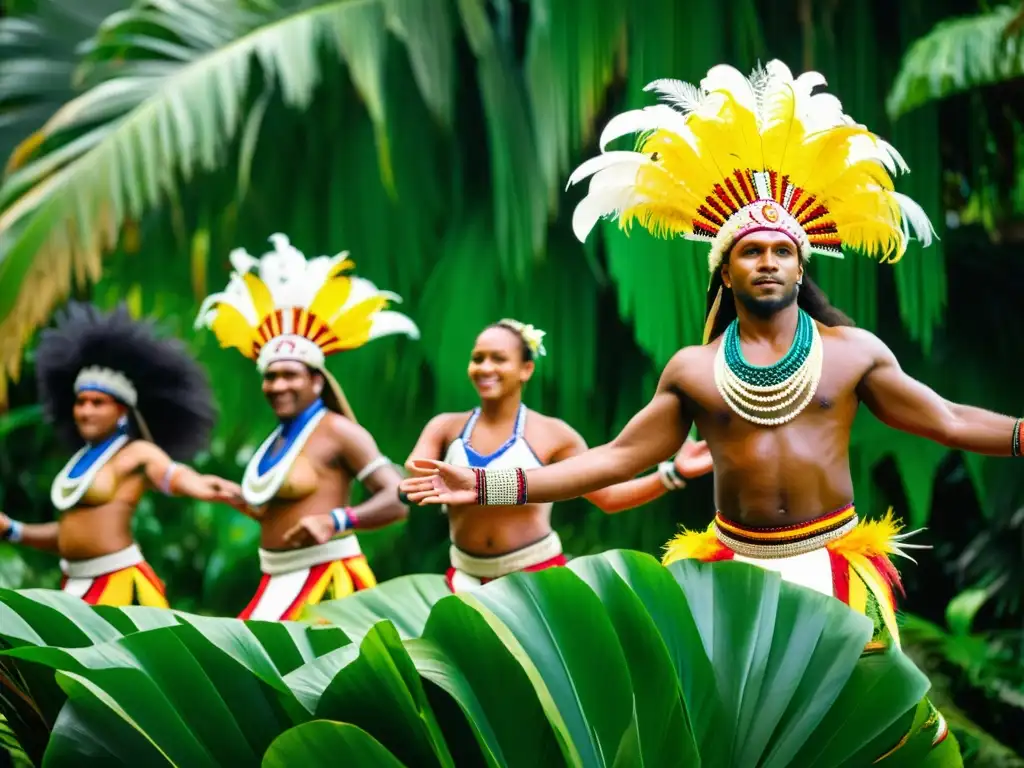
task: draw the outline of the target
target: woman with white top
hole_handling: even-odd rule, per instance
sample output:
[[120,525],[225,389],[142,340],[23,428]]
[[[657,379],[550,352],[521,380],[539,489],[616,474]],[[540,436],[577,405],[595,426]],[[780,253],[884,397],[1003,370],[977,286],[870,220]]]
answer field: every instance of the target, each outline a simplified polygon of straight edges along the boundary
[[[440,414],[427,423],[408,460],[441,459],[450,464],[483,469],[532,468],[564,460],[588,449],[582,437],[564,421],[529,410],[522,402],[522,390],[535,371],[536,358],[544,355],[543,332],[514,320],[504,319],[484,329],[476,339],[467,372],[480,398],[480,405],[470,412]],[[448,510],[452,545],[447,580],[453,592],[470,591],[489,581],[515,571],[533,571],[565,564],[561,543],[550,522],[551,504],[502,507],[462,506]],[[584,497],[609,514],[649,503],[671,489],[683,488],[686,478],[697,477],[711,470],[711,459],[705,443],[687,440],[674,462],[664,462],[655,473],[596,491]]]

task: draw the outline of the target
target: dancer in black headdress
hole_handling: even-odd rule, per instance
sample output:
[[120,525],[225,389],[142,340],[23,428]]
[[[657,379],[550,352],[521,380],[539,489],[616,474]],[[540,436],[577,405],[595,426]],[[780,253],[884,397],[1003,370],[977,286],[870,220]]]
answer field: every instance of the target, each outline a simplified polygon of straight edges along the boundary
[[44,331],[35,362],[43,408],[61,438],[78,450],[53,481],[50,499],[61,515],[58,522],[25,525],[0,513],[0,539],[61,554],[62,589],[92,604],[168,606],[163,584],[144,559],[132,535],[132,517],[144,491],[153,486],[168,495],[181,495],[200,500],[240,504],[240,487],[219,477],[200,475],[184,464],[207,446],[214,416],[211,393],[202,370],[177,340],[158,338],[150,322],[133,320],[123,306],[107,314],[88,304],[70,303],[55,328]]

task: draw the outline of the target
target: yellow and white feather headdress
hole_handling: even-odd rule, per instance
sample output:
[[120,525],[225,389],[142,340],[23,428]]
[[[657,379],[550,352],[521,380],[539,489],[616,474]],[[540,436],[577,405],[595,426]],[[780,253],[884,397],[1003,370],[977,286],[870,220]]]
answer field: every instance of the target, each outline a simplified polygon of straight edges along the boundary
[[370,280],[341,273],[355,266],[345,251],[332,257],[321,256],[309,260],[291,244],[287,236],[277,233],[268,238],[275,248],[258,259],[242,248],[233,249],[229,257],[234,271],[225,290],[206,297],[199,310],[194,326],[211,328],[223,348],[235,347],[246,357],[254,360],[262,374],[273,362],[288,360],[299,361],[324,374],[338,403],[325,396],[327,406],[353,417],[341,389],[325,367],[326,356],[362,346],[372,339],[400,333],[417,340],[420,332],[414,322],[404,314],[388,309],[389,303],[402,301],[396,294],[378,289]]
[[[590,177],[589,193],[577,206],[573,219],[574,232],[582,242],[600,218],[615,216],[626,231],[634,220],[658,237],[677,235],[712,243],[708,267],[714,272],[737,239],[758,229],[788,233],[806,260],[813,253],[841,257],[844,247],[892,261],[900,259],[914,235],[928,246],[934,233],[927,216],[917,203],[894,190],[892,175],[909,170],[897,150],[846,115],[837,97],[812,91],[826,82],[821,73],[807,72],[794,79],[787,66],[776,59],[747,77],[728,65],[714,66],[697,87],[678,80],[658,79],[644,89],[662,95],[664,103],[622,113],[610,121],[600,137],[601,154],[584,162],[570,175],[569,186]],[[636,151],[604,151],[609,141],[631,133],[639,133]]]

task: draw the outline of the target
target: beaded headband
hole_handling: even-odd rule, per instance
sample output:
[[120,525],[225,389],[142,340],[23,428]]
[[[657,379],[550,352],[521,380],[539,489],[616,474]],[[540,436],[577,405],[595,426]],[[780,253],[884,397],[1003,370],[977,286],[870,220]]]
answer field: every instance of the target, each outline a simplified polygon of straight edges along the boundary
[[137,392],[135,387],[125,374],[106,367],[96,366],[90,366],[82,369],[77,376],[74,385],[74,391],[78,393],[84,391],[96,391],[106,393],[131,408],[135,408],[138,401]]

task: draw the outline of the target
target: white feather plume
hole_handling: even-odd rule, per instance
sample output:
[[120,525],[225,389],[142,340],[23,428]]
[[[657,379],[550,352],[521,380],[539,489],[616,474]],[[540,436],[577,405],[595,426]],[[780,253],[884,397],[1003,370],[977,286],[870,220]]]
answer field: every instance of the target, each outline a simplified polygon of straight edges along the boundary
[[622,211],[636,204],[642,199],[633,186],[629,186],[618,188],[611,187],[602,189],[583,198],[573,212],[572,224],[574,233],[581,242],[585,242],[587,236],[601,218],[618,214]]
[[603,151],[609,142],[617,138],[630,134],[634,134],[661,129],[672,131],[682,136],[690,132],[686,124],[686,117],[667,105],[657,104],[637,110],[631,110],[620,114],[612,118],[604,128],[599,140],[599,148]]
[[643,88],[645,92],[656,92],[661,96],[672,106],[686,114],[699,110],[706,94],[697,86],[677,79],[665,79],[654,80]]
[[637,169],[643,165],[651,162],[648,156],[640,152],[618,150],[607,152],[597,155],[583,162],[573,171],[568,180],[566,188],[572,186],[586,178],[613,166],[630,165]]

